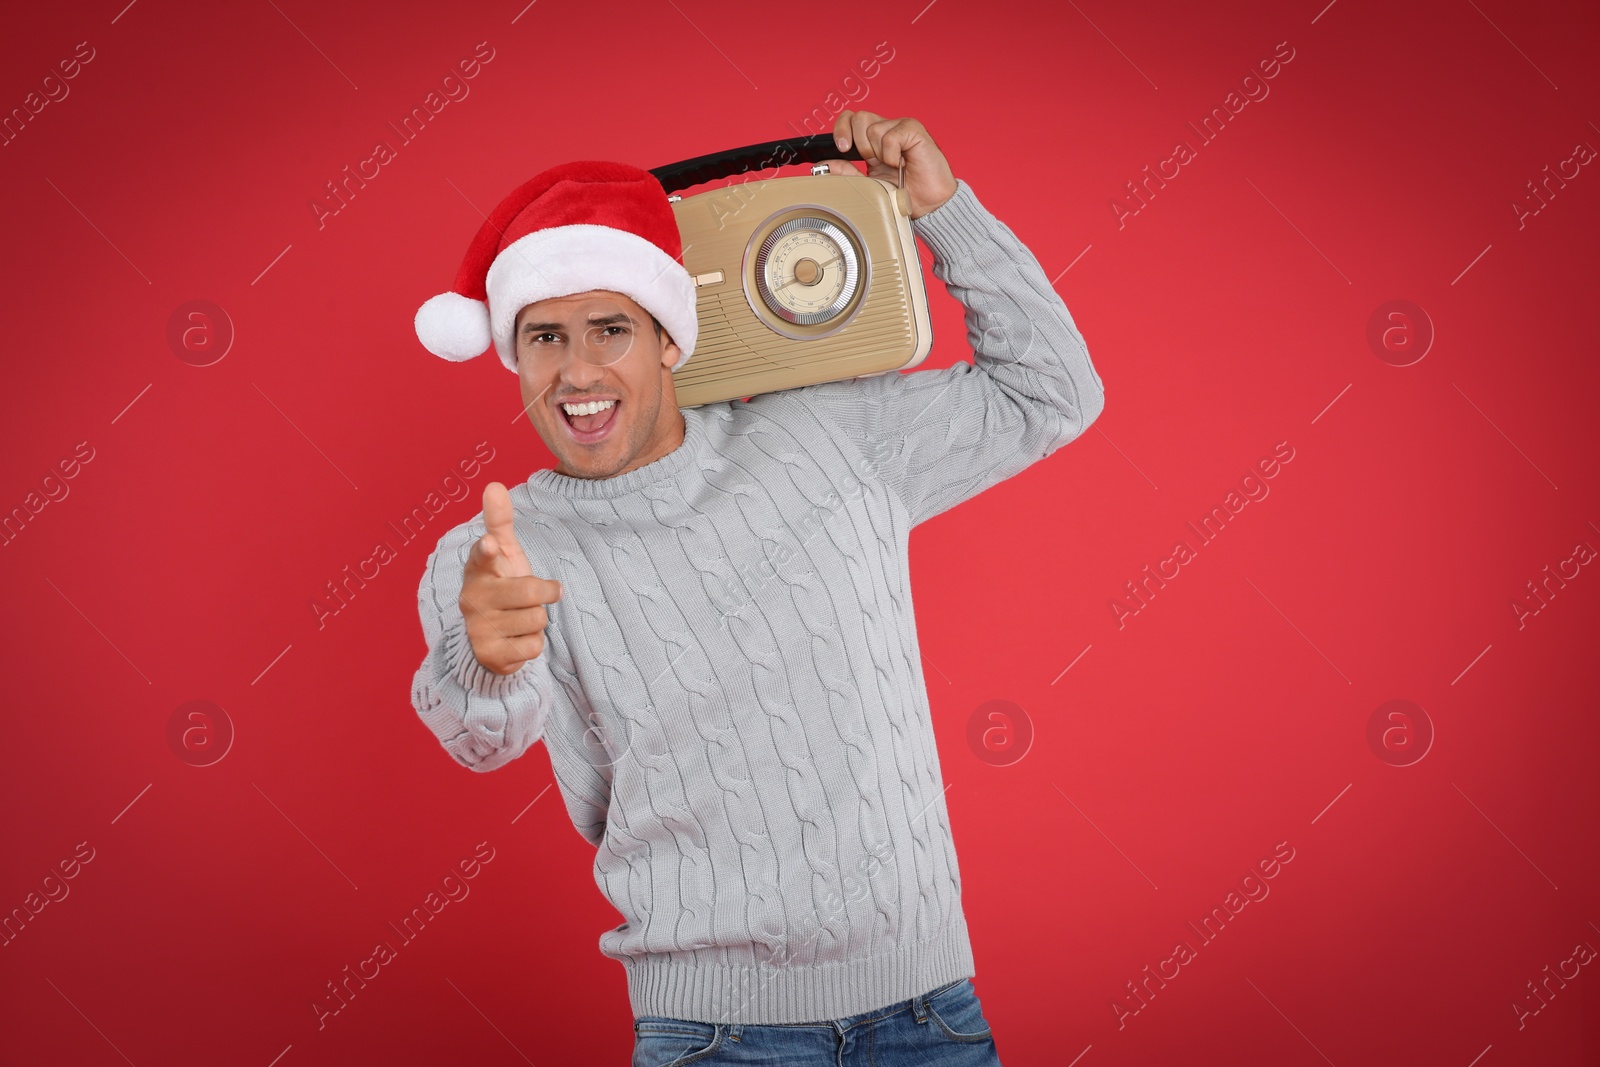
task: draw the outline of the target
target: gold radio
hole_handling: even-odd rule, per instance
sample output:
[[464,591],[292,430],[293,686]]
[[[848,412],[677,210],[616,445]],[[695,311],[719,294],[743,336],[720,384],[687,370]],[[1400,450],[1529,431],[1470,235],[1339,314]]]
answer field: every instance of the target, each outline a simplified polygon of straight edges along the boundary
[[[693,357],[673,376],[678,406],[691,407],[806,385],[889,372],[920,363],[931,349],[932,335],[923,276],[903,187],[861,174],[828,174],[820,159],[862,159],[855,147],[840,152],[829,134],[787,139],[734,149],[652,169],[671,197],[683,244],[682,263],[697,284],[699,333]],[[798,162],[813,162],[813,174],[738,182],[686,197],[677,192],[711,180]]]

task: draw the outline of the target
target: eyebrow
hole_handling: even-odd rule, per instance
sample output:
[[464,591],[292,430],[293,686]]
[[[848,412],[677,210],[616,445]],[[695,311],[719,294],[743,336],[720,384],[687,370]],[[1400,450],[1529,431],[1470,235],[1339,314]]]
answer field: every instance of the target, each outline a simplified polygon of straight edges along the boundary
[[[589,318],[587,325],[610,325],[625,322],[631,324],[635,324],[633,317],[625,312],[619,312],[608,315]],[[539,323],[529,322],[523,324],[519,332],[524,333],[562,330],[566,325],[562,323],[552,322]]]

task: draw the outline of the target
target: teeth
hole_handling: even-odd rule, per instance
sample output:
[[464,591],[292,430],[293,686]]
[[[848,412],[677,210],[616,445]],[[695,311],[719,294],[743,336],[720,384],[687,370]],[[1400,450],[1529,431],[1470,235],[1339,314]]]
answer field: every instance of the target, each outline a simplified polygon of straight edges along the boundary
[[577,405],[563,404],[563,409],[570,415],[592,414],[610,407],[616,402],[608,399],[607,401],[595,401]]

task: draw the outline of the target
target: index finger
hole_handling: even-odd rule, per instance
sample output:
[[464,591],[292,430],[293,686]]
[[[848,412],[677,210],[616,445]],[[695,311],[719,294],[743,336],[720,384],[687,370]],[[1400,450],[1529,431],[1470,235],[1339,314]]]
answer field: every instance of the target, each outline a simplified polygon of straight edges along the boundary
[[[561,601],[562,591],[559,581],[530,575],[503,577],[493,583],[474,590],[469,594],[467,586],[463,585],[463,596],[469,605],[481,614],[522,612],[535,607],[548,606]],[[502,634],[502,636],[520,636],[517,634]]]
[[503,601],[499,606],[511,609],[548,605],[560,601],[563,592],[561,584],[558,580],[529,575],[505,578],[498,591]]
[[870,134],[870,126],[885,121],[882,115],[869,111],[855,111],[847,110],[842,112],[836,125],[836,133],[841,124],[850,142],[866,161],[870,162],[879,159],[878,146]]

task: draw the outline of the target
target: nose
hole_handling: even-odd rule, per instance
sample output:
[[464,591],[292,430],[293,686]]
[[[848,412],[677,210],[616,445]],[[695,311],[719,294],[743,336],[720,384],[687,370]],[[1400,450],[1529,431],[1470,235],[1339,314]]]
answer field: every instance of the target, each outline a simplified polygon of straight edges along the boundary
[[562,382],[576,392],[581,393],[589,390],[604,379],[606,372],[606,367],[583,357],[582,351],[574,353],[569,352],[563,362],[560,375]]

